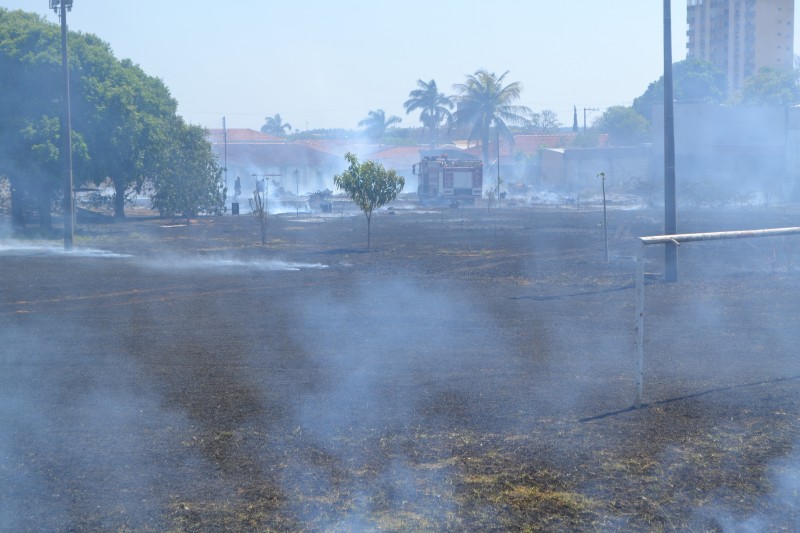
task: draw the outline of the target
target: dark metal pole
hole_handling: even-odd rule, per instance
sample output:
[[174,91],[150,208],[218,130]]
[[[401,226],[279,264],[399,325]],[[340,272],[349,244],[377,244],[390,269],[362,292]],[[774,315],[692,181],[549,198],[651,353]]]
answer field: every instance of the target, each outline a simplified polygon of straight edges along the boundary
[[500,208],[500,133],[498,128],[496,133],[497,135],[497,207]]
[[[664,103],[664,158],[665,234],[669,235],[677,233],[676,210],[675,164],[674,121],[671,28],[671,9],[670,0],[664,0]],[[666,243],[665,248],[665,258],[664,277],[665,281],[673,282],[677,281],[678,275],[677,243]]]
[[226,117],[223,116],[222,119],[223,130],[224,150],[224,174],[225,186],[227,187],[228,183],[227,166],[227,136]]
[[62,1],[60,5],[61,38],[62,56],[62,66],[65,91],[65,99],[64,116],[61,122],[62,150],[61,154],[64,176],[64,250],[71,250],[73,246],[74,222],[73,180],[72,159],[71,130],[70,87],[68,61],[67,26],[66,15],[67,9],[66,2]]
[[609,260],[608,233],[607,228],[607,214],[606,205],[605,182],[605,174],[606,173],[602,172],[597,175],[602,178],[603,209],[603,216],[604,238],[605,256],[605,260],[608,264]]

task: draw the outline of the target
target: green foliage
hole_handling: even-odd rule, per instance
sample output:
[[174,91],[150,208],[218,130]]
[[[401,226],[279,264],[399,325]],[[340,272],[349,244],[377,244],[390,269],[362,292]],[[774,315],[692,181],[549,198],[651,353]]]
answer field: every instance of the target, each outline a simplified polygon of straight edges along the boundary
[[423,129],[422,134],[424,135],[426,129],[430,131],[431,139],[435,145],[438,144],[438,130],[442,122],[451,118],[451,111],[454,106],[452,99],[446,96],[438,90],[435,80],[426,83],[421,79],[417,81],[418,89],[412,90],[409,94],[409,99],[403,104],[407,114],[415,110],[420,110],[420,120],[423,125]]
[[638,113],[632,107],[620,106],[611,106],[603,114],[595,123],[593,127],[601,133],[608,133],[610,140],[610,144],[618,146],[629,146],[638,144],[647,140],[648,130],[648,123],[646,119]]
[[265,118],[265,124],[261,127],[260,132],[281,137],[284,136],[292,130],[291,124],[283,122],[280,114],[275,114],[274,116]]
[[[717,69],[711,63],[695,59],[687,59],[673,64],[673,96],[675,101],[699,101],[717,103],[724,101],[727,93],[727,81],[725,75]],[[664,95],[663,76],[656,81],[651,83],[642,95],[634,99],[633,106],[634,110],[649,121],[652,113],[653,105],[663,105]]]
[[107,65],[101,65],[99,71],[102,77],[92,79],[87,86],[88,92],[84,94],[85,104],[96,110],[88,113],[85,125],[91,136],[90,144],[95,163],[91,170],[91,177],[97,182],[110,176],[115,188],[115,216],[124,217],[124,199],[127,191],[132,188],[140,190],[148,180],[157,180],[159,172],[167,172],[171,161],[169,132],[176,117],[177,104],[161,80],[147,75],[139,67],[128,60],[118,62],[113,60]]
[[800,102],[800,85],[798,85],[798,71],[765,67],[760,69],[758,73],[746,80],[741,95],[741,103],[745,105],[773,105],[784,106]]
[[[63,79],[61,70],[60,33],[58,28],[37,15],[0,8],[0,114],[0,172],[8,177],[11,187],[14,224],[20,226],[25,223],[24,212],[31,207],[38,208],[41,227],[50,228],[50,209],[56,197],[63,194],[63,175],[61,163],[61,138],[60,117],[63,112]],[[79,165],[88,159],[85,145],[80,135],[73,132],[73,160]]]
[[600,133],[594,128],[586,130],[579,130],[576,136],[570,144],[570,146],[578,148],[594,148],[600,146]]
[[351,166],[341,174],[334,176],[334,183],[338,188],[343,189],[346,193],[366,216],[368,225],[368,250],[370,246],[370,229],[372,212],[395,199],[402,190],[405,184],[404,178],[396,174],[394,170],[386,170],[381,164],[370,160],[360,163],[355,155],[349,152],[344,156]]
[[[217,212],[220,208],[217,170],[212,164],[210,148],[204,134],[178,125],[177,104],[161,80],[148,75],[130,60],[117,60],[108,44],[93,35],[69,32],[69,47],[73,140],[73,168],[77,182],[102,182],[110,178],[115,188],[115,215],[124,216],[125,196],[132,190],[140,190],[147,184],[153,184],[159,196],[157,203],[167,211],[184,213]],[[0,8],[0,106],[0,171],[11,181],[14,209],[25,197],[38,196],[39,206],[47,206],[61,187],[60,149],[61,145],[60,119],[64,109],[61,67],[60,27],[36,15]],[[197,204],[192,207],[176,200],[179,194]]]
[[499,76],[482,69],[468,76],[465,82],[454,86],[459,95],[455,97],[457,108],[453,115],[454,126],[468,131],[469,140],[479,139],[481,143],[484,163],[489,161],[489,143],[490,134],[493,128],[502,136],[513,143],[513,135],[508,126],[526,126],[533,113],[527,107],[514,104],[521,97],[522,85],[519,81],[503,85],[508,71]]
[[184,215],[187,219],[198,214],[222,214],[225,208],[224,203],[226,192],[221,170],[206,138],[206,130],[198,126],[186,125],[180,119],[174,126],[172,132],[172,147],[170,159],[164,170],[153,179],[156,191],[151,200],[153,207],[157,209],[162,216]]

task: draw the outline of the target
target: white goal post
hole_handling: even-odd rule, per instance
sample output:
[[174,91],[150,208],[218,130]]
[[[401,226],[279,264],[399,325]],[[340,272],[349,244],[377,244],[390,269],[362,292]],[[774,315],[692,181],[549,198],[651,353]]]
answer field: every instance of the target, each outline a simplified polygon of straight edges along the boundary
[[786,235],[800,234],[800,227],[788,227],[771,229],[704,233],[680,234],[640,237],[640,247],[637,257],[636,282],[635,286],[636,300],[636,319],[635,323],[637,360],[636,365],[636,389],[634,407],[639,408],[642,403],[644,353],[644,252],[646,246],[671,243],[678,245],[683,242],[763,237],[770,237]]

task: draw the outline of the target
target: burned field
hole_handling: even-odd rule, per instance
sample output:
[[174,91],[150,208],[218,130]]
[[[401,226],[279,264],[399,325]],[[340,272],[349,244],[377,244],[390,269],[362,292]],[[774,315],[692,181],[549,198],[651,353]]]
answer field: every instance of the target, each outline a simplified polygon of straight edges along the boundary
[[[365,252],[366,230],[363,216],[272,216],[266,246],[261,246],[256,220],[246,216],[199,219],[188,227],[152,219],[82,226],[72,254],[18,241],[0,241],[0,322],[4,336],[0,351],[0,529],[11,531],[76,530],[218,531],[488,531],[537,529],[664,530],[797,529],[800,480],[800,401],[798,237],[681,245],[679,283],[660,282],[662,249],[654,247],[647,255],[644,406],[630,410],[634,395],[634,259],[637,236],[660,234],[661,216],[657,211],[616,210],[609,213],[610,263],[605,263],[601,211],[572,209],[461,209],[379,212],[373,220],[372,251]],[[796,210],[739,209],[679,213],[682,233],[797,226]]]

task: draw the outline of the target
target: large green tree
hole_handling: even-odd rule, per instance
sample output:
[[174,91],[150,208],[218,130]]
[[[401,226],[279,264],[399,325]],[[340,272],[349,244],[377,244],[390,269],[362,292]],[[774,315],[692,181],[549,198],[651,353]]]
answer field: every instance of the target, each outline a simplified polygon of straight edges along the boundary
[[418,88],[409,92],[409,99],[403,104],[407,114],[420,109],[420,121],[423,125],[423,136],[426,130],[430,132],[431,140],[434,146],[438,145],[438,134],[439,126],[445,121],[450,119],[454,104],[452,100],[439,91],[435,80],[425,82],[420,79],[417,83]]
[[405,181],[403,177],[398,175],[394,170],[386,170],[381,164],[370,160],[360,163],[355,155],[349,152],[344,156],[349,164],[349,168],[341,174],[334,176],[334,183],[338,188],[343,189],[364,214],[367,220],[367,248],[370,249],[371,220],[373,211],[394,200],[404,187]]
[[170,131],[170,154],[166,167],[152,180],[156,191],[152,198],[152,204],[162,216],[173,216],[182,215],[189,221],[191,217],[200,214],[223,214],[226,191],[224,179],[216,157],[206,139],[207,131],[199,126],[187,125],[180,119],[176,119]]
[[608,133],[611,144],[617,146],[629,146],[638,144],[647,140],[648,130],[648,121],[631,107],[621,106],[613,106],[608,108],[594,124],[592,127],[600,133]]
[[746,80],[740,96],[741,103],[745,105],[772,105],[783,106],[800,102],[800,93],[799,74],[797,70],[780,69],[767,67],[763,67],[757,73]]
[[[111,178],[115,189],[115,216],[124,217],[125,195],[151,182],[157,188],[168,183],[164,176],[174,175],[180,161],[174,157],[174,125],[177,118],[177,104],[161,80],[148,75],[129,60],[116,60],[109,45],[93,35],[69,32],[69,61],[72,92],[73,158],[75,183],[98,182]],[[10,179],[12,191],[12,207],[15,223],[24,223],[24,212],[30,204],[39,208],[40,214],[49,216],[49,206],[62,191],[62,171],[57,164],[61,147],[59,123],[64,107],[60,68],[60,28],[36,15],[0,8],[0,172]],[[181,149],[203,155],[210,145],[202,135],[187,135]],[[201,181],[207,177],[201,173],[194,176]]]
[[381,140],[389,127],[395,124],[399,124],[402,120],[401,118],[393,115],[387,118],[383,109],[370,110],[366,118],[358,122],[358,126],[364,128],[365,135],[371,139],[376,140]]
[[[727,92],[727,80],[724,74],[708,62],[690,58],[673,64],[673,96],[676,101],[699,101],[717,103],[725,101]],[[651,83],[642,95],[634,99],[632,107],[638,113],[649,121],[652,114],[653,105],[663,105],[664,92],[663,76]]]
[[482,68],[466,78],[466,82],[453,86],[459,94],[455,96],[457,107],[453,115],[455,127],[464,129],[469,134],[469,140],[479,140],[482,148],[484,164],[489,160],[489,139],[492,131],[513,143],[513,135],[509,128],[511,126],[526,126],[533,113],[529,108],[513,103],[520,99],[522,88],[521,82],[513,82],[504,85],[508,71],[499,76]]
[[25,213],[30,209],[38,209],[41,225],[45,230],[50,228],[50,204],[61,188],[59,160],[60,133],[59,120],[63,106],[54,80],[60,80],[59,40],[56,28],[37,15],[0,8],[0,97],[0,172],[9,178],[11,189],[12,221],[15,226],[25,225]]
[[161,80],[146,74],[139,67],[127,59],[110,66],[101,78],[96,79],[90,92],[85,95],[86,101],[96,109],[88,131],[91,135],[90,148],[93,160],[92,177],[97,182],[110,176],[114,186],[114,213],[117,218],[124,218],[126,197],[130,191],[141,191],[148,180],[157,178],[159,173],[169,171],[171,143],[169,135],[172,122],[176,116],[177,104]]

